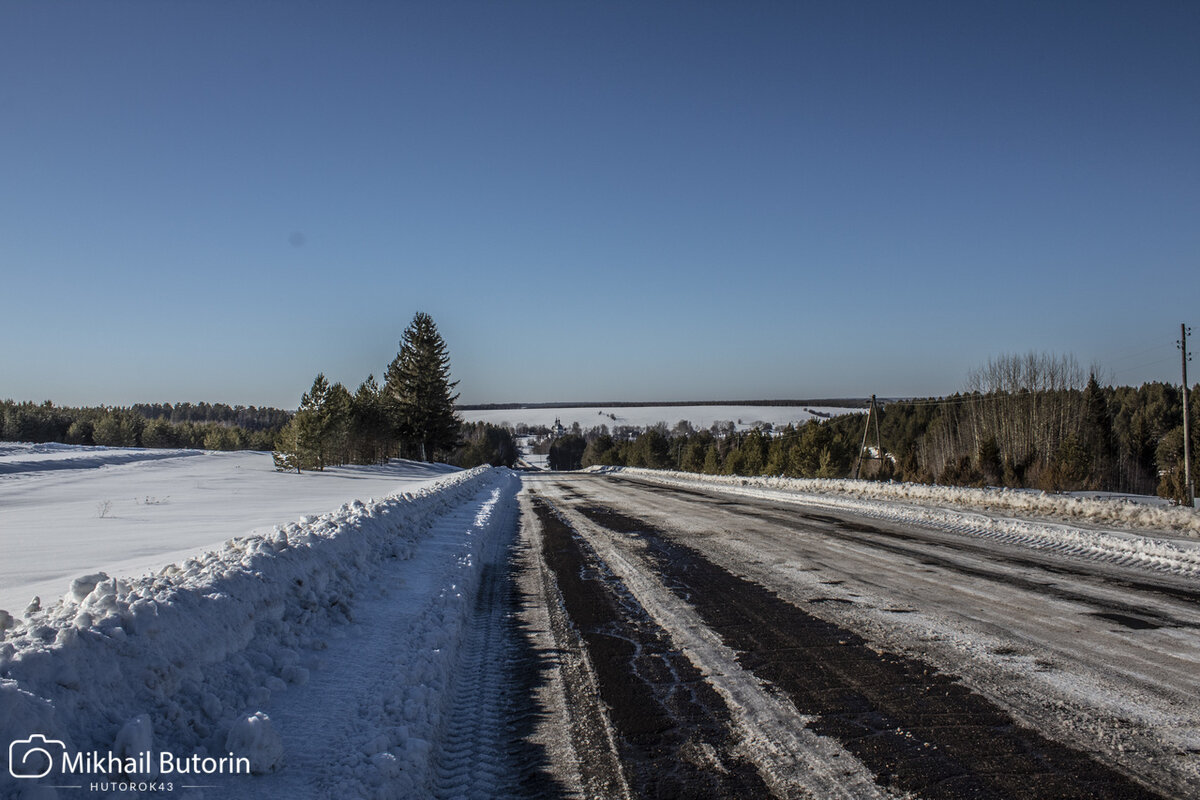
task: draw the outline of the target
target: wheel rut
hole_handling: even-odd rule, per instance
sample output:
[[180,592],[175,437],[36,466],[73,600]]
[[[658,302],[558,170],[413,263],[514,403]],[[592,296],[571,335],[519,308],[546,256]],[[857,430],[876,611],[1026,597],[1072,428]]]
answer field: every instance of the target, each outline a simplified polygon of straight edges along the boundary
[[609,530],[643,539],[659,578],[734,650],[742,666],[785,692],[801,713],[814,715],[810,730],[837,740],[874,772],[881,786],[930,798],[1120,798],[1125,799],[1161,797],[1084,753],[1058,743],[1016,723],[1007,713],[949,676],[916,659],[876,651],[855,633],[802,611],[756,583],[735,576],[648,523],[600,506],[576,507],[577,512]]
[[736,743],[731,734],[729,713],[719,695],[657,625],[576,531],[556,514],[549,502],[535,496],[532,502],[542,533],[542,557],[556,579],[564,608],[584,642],[616,742],[617,752],[627,785],[633,794],[644,797],[764,797],[770,793],[752,764],[736,751]]
[[503,556],[483,566],[480,587],[475,600],[471,623],[464,639],[443,730],[432,756],[432,796],[438,798],[548,798],[561,796],[561,789],[549,773],[548,759],[542,748],[529,739],[538,713],[532,700],[544,666],[525,640],[516,619],[520,600],[510,567]]

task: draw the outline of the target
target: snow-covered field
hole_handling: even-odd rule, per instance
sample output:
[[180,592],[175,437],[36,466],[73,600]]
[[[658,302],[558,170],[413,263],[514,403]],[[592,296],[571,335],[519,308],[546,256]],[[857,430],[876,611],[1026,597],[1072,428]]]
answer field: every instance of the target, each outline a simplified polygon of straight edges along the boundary
[[[263,454],[179,453],[176,457],[95,468],[8,472],[3,507],[28,523],[40,514],[53,524],[15,540],[38,539],[65,554],[106,533],[100,525],[125,519],[121,543],[75,557],[91,574],[76,573],[39,607],[0,616],[0,739],[7,744],[39,733],[73,753],[95,751],[120,758],[143,752],[155,753],[151,768],[52,775],[25,783],[0,773],[0,797],[14,796],[19,788],[53,798],[52,784],[85,787],[59,796],[93,796],[89,782],[116,779],[149,785],[202,786],[188,797],[299,796],[408,797],[429,783],[430,752],[482,570],[504,554],[504,535],[513,533],[517,479],[506,470],[480,469],[435,477],[427,465],[406,464],[305,476],[275,474]],[[168,541],[133,558],[161,560],[180,547],[190,556],[150,574],[110,577],[97,569],[96,553],[131,561],[131,546],[160,536]],[[19,557],[28,568],[62,572],[45,553],[26,546]],[[333,498],[366,497],[389,495],[375,501],[350,500],[329,513],[296,517],[303,507],[337,505]],[[83,513],[111,491],[113,515]],[[175,768],[195,756],[191,775],[161,769],[167,757]],[[14,502],[26,496],[63,498],[63,505]],[[204,546],[224,525],[226,541],[207,553]],[[172,530],[190,519],[190,533]],[[28,769],[42,769],[35,756]]]
[[336,467],[320,473],[276,473],[270,453],[104,448],[0,443],[0,607],[18,616],[35,595],[49,603],[66,592],[73,577],[101,570],[115,577],[133,577],[223,544],[228,538],[260,532],[307,514],[323,513],[349,500],[381,497],[396,491],[415,489],[453,469],[447,466],[395,461],[384,467]]
[[614,407],[599,406],[556,408],[533,408],[460,412],[460,416],[467,422],[481,421],[502,425],[552,426],[557,418],[566,429],[577,423],[585,430],[604,424],[610,429],[616,426],[648,427],[661,422],[670,427],[684,419],[698,429],[710,428],[715,422],[732,422],[740,430],[746,430],[767,422],[776,427],[783,427],[790,423],[799,424],[824,415],[833,416],[851,413],[862,413],[863,409],[835,407],[719,405],[715,406],[670,406]]

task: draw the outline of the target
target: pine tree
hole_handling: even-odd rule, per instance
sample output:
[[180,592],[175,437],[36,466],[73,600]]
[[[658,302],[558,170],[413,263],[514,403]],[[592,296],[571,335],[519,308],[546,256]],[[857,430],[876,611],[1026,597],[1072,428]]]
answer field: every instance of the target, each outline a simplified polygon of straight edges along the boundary
[[351,462],[351,431],[353,398],[345,386],[338,382],[331,385],[326,408],[323,447],[327,465],[342,465]]
[[303,395],[300,406],[295,418],[300,441],[301,460],[304,465],[317,470],[323,470],[326,464],[328,446],[325,440],[328,426],[328,410],[330,394],[330,386],[323,373],[318,373],[309,391]]
[[382,391],[378,386],[373,375],[369,375],[367,379],[361,384],[353,398],[351,409],[351,434],[357,463],[365,464],[380,463],[386,460],[391,441],[387,429],[387,422],[382,403]]
[[450,362],[447,348],[429,314],[418,312],[404,333],[399,352],[387,370],[384,393],[387,411],[398,439],[408,443],[411,452],[422,461],[433,460],[438,452],[448,451],[457,445],[460,422],[453,408],[459,394],[452,392],[458,381],[450,381]]
[[294,416],[276,435],[276,442],[273,457],[276,470],[285,472],[294,470],[300,475],[302,464],[300,450],[300,443],[299,430]]
[[1090,488],[1097,489],[1110,485],[1113,471],[1113,463],[1116,457],[1112,419],[1104,391],[1100,388],[1096,377],[1092,373],[1083,394],[1084,413],[1082,438],[1089,455],[1091,464]]
[[298,473],[303,469],[323,470],[329,453],[328,430],[330,426],[329,413],[330,385],[322,373],[318,373],[310,390],[303,395],[299,408],[291,420],[278,435],[275,459],[276,468],[282,470],[296,469]]

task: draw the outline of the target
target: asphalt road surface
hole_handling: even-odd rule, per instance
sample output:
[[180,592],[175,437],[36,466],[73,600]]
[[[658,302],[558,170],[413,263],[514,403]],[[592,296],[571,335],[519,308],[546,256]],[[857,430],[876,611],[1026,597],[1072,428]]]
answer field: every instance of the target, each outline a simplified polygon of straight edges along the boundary
[[539,793],[594,797],[776,797],[1079,798],[1200,797],[1200,588],[1191,580],[914,525],[886,523],[799,505],[605,475],[526,472],[521,500],[520,557],[515,560],[526,643],[540,654],[535,733],[551,778],[537,783]]

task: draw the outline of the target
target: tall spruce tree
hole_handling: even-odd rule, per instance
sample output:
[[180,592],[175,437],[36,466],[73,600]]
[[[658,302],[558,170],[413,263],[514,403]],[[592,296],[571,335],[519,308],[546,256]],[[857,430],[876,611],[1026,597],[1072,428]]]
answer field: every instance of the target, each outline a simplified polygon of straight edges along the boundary
[[454,404],[459,395],[452,392],[458,381],[450,381],[450,361],[447,348],[432,318],[423,312],[418,312],[402,336],[399,353],[388,367],[384,391],[386,407],[398,439],[408,444],[411,454],[424,461],[434,460],[437,453],[447,451],[457,446],[460,422],[455,413]]
[[323,373],[318,373],[309,391],[303,395],[295,419],[299,431],[301,459],[305,466],[318,470],[323,470],[327,459],[327,450],[326,433],[329,426],[329,406],[330,386]]
[[369,376],[359,387],[353,398],[351,409],[351,434],[356,463],[365,464],[380,463],[386,461],[388,451],[391,446],[391,438],[383,405],[383,394],[373,375]]
[[1097,489],[1112,485],[1114,474],[1114,463],[1116,459],[1112,419],[1105,392],[1100,387],[1094,373],[1091,374],[1083,395],[1084,417],[1082,421],[1082,443],[1090,455],[1091,474],[1088,488]]

